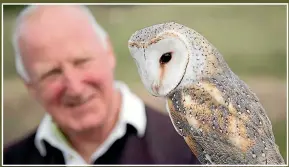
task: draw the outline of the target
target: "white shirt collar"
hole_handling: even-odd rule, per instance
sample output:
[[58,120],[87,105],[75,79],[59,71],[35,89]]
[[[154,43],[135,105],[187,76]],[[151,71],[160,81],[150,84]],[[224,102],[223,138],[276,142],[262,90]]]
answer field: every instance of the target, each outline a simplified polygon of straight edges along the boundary
[[[130,124],[136,128],[138,137],[143,137],[145,132],[147,120],[146,121],[145,105],[141,99],[129,90],[129,89],[124,83],[119,81],[115,81],[115,88],[120,90],[122,97],[122,102],[119,119],[116,125],[107,139],[104,143],[100,145],[98,149],[91,157],[91,161],[95,160],[106,152],[115,141],[120,138],[123,137],[126,131],[126,124]],[[35,144],[37,149],[38,149],[42,156],[46,156],[46,150],[44,145],[43,140],[47,141],[48,143],[62,151],[66,162],[66,164],[85,164],[84,160],[66,143],[61,134],[58,130],[56,126],[53,122],[50,115],[46,114],[40,124],[37,130],[35,140]]]

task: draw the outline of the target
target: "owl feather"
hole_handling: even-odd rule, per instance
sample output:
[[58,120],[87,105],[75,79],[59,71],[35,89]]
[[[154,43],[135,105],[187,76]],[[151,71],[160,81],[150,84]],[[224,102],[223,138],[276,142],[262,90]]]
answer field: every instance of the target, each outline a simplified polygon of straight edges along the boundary
[[183,136],[185,141],[193,153],[199,160],[202,164],[284,164],[284,161],[275,142],[274,136],[271,123],[263,107],[255,93],[235,74],[231,70],[221,54],[206,38],[196,31],[185,26],[174,22],[168,22],[147,27],[135,32],[130,38],[128,43],[130,52],[137,66],[140,77],[146,88],[152,95],[166,98],[166,107],[174,127],[179,135]]

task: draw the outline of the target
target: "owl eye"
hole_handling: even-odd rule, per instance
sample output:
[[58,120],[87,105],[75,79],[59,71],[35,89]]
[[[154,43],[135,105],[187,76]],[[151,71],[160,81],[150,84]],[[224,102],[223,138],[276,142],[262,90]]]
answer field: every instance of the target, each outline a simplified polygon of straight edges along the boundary
[[171,60],[172,56],[172,52],[166,52],[168,53],[164,53],[161,57],[159,61],[160,61],[160,64],[165,64],[169,62]]

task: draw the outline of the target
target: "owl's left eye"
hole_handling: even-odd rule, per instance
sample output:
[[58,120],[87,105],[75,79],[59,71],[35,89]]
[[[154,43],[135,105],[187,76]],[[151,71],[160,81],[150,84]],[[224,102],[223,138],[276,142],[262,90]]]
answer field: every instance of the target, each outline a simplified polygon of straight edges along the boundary
[[161,64],[165,64],[169,62],[171,60],[172,56],[172,52],[166,52],[168,53],[164,53],[161,57],[159,61],[160,63]]

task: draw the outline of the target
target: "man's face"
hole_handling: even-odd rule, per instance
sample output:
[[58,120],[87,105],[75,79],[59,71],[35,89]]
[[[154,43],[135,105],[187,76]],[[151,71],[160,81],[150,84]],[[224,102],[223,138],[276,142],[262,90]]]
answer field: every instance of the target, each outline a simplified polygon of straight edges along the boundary
[[61,127],[67,129],[74,131],[80,131],[102,125],[109,116],[110,112],[109,107],[111,105],[113,90],[113,81],[114,57],[111,50],[104,49],[98,37],[90,25],[86,23],[75,25],[71,22],[69,27],[63,26],[53,26],[49,27],[52,23],[48,25],[43,25],[32,24],[26,27],[33,32],[33,35],[25,34],[20,38],[19,42],[25,65],[31,79],[31,82],[27,84],[29,90],[44,107],[46,110]]

